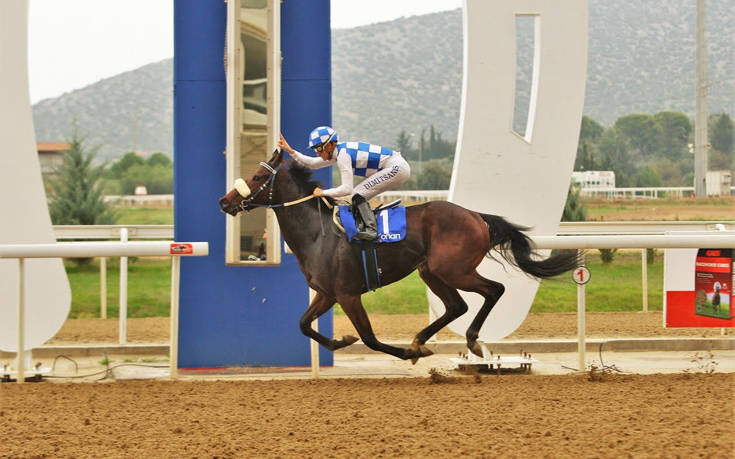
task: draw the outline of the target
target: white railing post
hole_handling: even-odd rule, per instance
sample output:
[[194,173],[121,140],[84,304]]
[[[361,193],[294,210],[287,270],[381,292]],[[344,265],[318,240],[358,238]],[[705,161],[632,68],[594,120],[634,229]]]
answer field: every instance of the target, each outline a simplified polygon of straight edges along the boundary
[[17,335],[17,374],[16,382],[20,384],[25,381],[24,370],[25,370],[24,351],[25,344],[24,340],[25,328],[24,322],[25,306],[25,299],[24,292],[25,288],[24,269],[24,258],[19,258],[19,299],[17,315],[18,328]]
[[643,312],[648,312],[648,291],[647,268],[647,263],[648,265],[647,256],[647,249],[643,248],[641,252],[642,268],[642,306]]
[[[120,259],[119,290],[119,344],[126,344],[127,295],[128,291],[128,257],[123,255]],[[128,241],[128,228],[120,228],[120,242],[127,243]]]
[[170,311],[170,379],[176,379],[178,375],[178,339],[179,317],[179,296],[180,274],[180,256],[172,256],[171,298]]
[[586,359],[585,355],[586,347],[586,312],[585,289],[585,284],[578,284],[577,290],[577,298],[578,306],[577,310],[578,324],[578,366],[580,372],[584,372],[586,368]]
[[[319,343],[312,339],[310,341],[310,353],[312,374],[312,378],[317,379],[319,378],[320,363],[319,360]],[[316,292],[309,288],[309,305],[315,296]],[[318,332],[318,318],[312,322],[312,326],[314,330]]]
[[100,257],[100,316],[103,320],[107,318],[107,298],[106,263],[107,257]]

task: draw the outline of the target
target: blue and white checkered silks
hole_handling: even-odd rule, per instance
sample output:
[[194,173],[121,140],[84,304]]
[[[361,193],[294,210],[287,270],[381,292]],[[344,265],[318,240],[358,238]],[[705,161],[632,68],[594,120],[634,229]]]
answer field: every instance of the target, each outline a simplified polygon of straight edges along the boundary
[[310,133],[309,138],[309,149],[320,145],[328,141],[337,141],[338,137],[337,133],[329,126],[321,126],[316,128]]
[[393,155],[394,151],[389,148],[363,142],[344,142],[337,145],[338,153],[345,149],[346,153],[350,155],[352,162],[352,166],[354,170],[354,175],[367,177],[382,169],[382,165],[387,158]]

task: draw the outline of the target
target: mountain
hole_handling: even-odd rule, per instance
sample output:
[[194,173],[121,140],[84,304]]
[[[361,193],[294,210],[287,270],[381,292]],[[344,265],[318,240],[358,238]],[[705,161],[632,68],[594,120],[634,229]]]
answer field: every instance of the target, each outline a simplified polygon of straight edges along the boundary
[[[423,130],[432,125],[447,139],[456,138],[460,105],[462,70],[462,22],[460,9],[346,29],[332,30],[333,124],[343,138],[362,139],[391,146],[402,129],[413,135],[415,145]],[[584,113],[608,126],[620,116],[632,113],[654,113],[664,110],[677,110],[693,116],[695,100],[695,33],[696,3],[692,0],[619,0],[615,1],[589,0],[589,44],[588,75]],[[42,101],[33,106],[38,141],[62,140],[70,136],[74,121],[91,145],[102,144],[99,156],[111,158],[132,150],[172,152],[172,63],[170,59],[127,72],[55,98]],[[731,0],[709,0],[708,8],[709,113],[723,112],[735,115],[735,16]]]
[[85,144],[88,148],[99,146],[98,157],[105,159],[118,157],[129,151],[162,152],[172,155],[173,148],[173,59],[166,59],[97,82],[85,87],[54,98],[42,100],[32,106],[37,141],[57,141],[71,138],[75,123],[81,136],[86,136]]

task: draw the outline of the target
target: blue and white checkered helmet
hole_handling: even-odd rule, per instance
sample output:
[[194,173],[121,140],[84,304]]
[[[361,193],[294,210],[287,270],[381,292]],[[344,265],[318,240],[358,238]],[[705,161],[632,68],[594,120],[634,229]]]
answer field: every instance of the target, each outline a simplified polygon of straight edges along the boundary
[[327,126],[321,126],[316,128],[310,133],[309,138],[309,148],[313,148],[330,141],[338,141],[338,135],[331,127]]

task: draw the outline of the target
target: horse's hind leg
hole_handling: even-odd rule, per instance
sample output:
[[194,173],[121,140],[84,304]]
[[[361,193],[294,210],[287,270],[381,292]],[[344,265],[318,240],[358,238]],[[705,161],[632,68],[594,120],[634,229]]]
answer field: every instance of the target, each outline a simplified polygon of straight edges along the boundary
[[396,347],[381,342],[377,340],[366,312],[363,306],[359,295],[347,295],[336,298],[343,310],[350,320],[360,336],[363,342],[371,349],[389,354],[402,359],[413,359],[433,354],[427,349],[416,349]]
[[423,345],[434,335],[451,322],[465,313],[469,308],[456,289],[451,288],[440,279],[429,271],[426,266],[419,267],[419,273],[421,277],[434,294],[438,296],[445,306],[445,313],[417,334],[412,344],[412,348],[418,348]]
[[484,303],[468,328],[466,334],[468,349],[478,356],[482,356],[482,351],[477,342],[480,330],[491,310],[503,294],[505,290],[503,284],[487,279],[483,277],[475,271],[471,273],[458,276],[448,276],[448,278],[442,280],[449,286],[466,291],[475,292],[481,294],[485,299]]
[[300,328],[302,333],[314,340],[329,350],[333,351],[351,345],[359,339],[350,335],[343,336],[340,340],[331,339],[324,336],[315,331],[311,326],[312,322],[322,315],[334,305],[335,301],[318,292],[312,301],[310,305],[300,319]]
[[475,272],[476,276],[484,282],[488,290],[484,296],[485,300],[479,311],[468,328],[466,334],[468,348],[476,355],[482,356],[482,351],[480,347],[477,343],[477,339],[481,328],[488,316],[494,306],[503,294],[505,290],[503,284],[484,278]]

